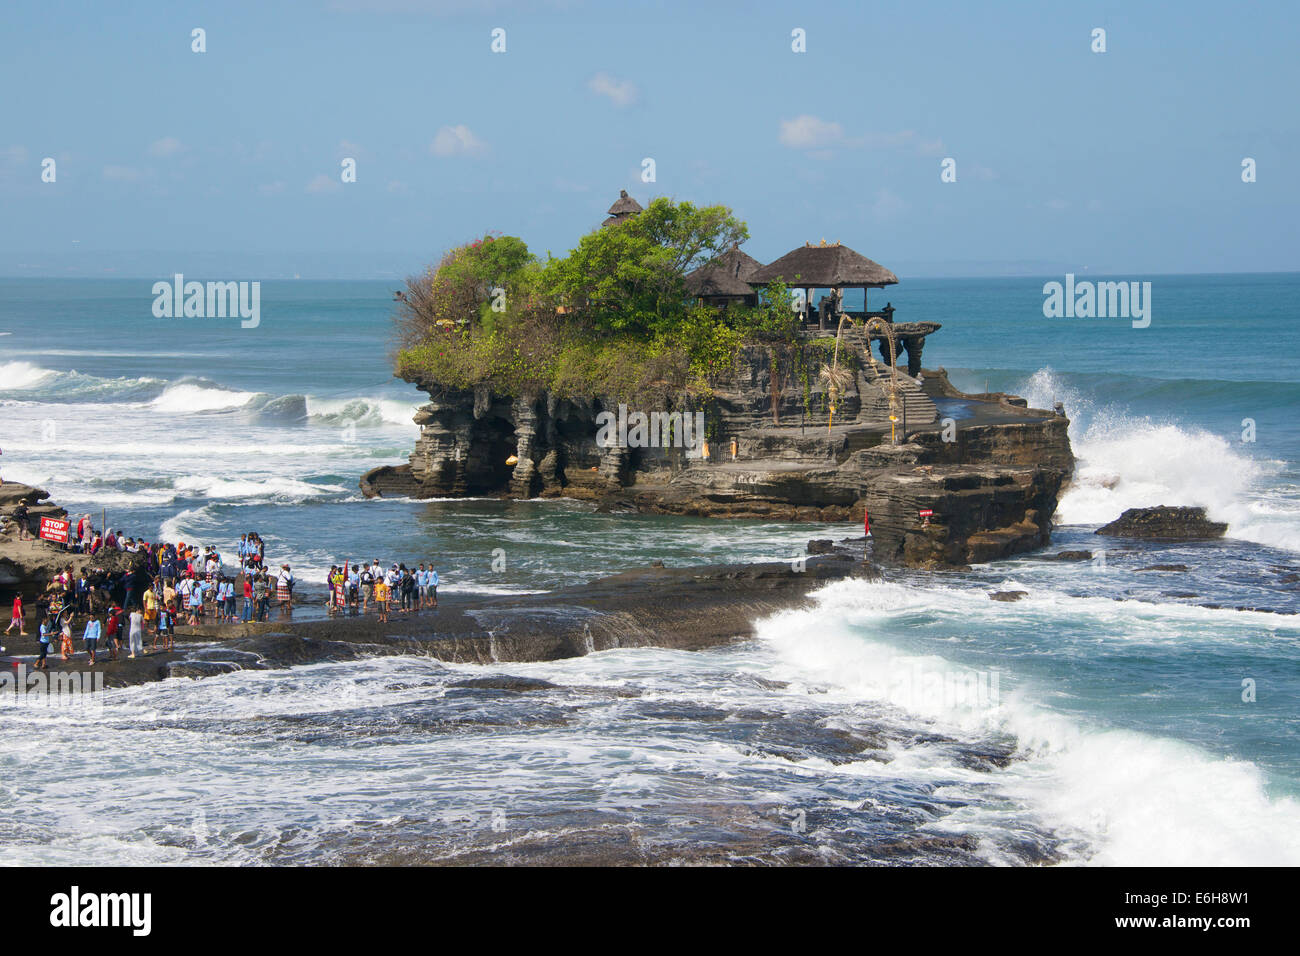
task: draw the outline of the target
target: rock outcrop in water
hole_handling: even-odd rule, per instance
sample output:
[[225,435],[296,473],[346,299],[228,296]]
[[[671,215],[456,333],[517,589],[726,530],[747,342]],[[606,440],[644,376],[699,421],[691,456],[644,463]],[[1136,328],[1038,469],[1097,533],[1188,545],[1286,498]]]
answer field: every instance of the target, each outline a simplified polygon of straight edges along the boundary
[[708,455],[691,457],[684,448],[598,446],[599,413],[618,413],[618,403],[610,399],[568,400],[545,394],[511,398],[481,388],[470,391],[441,389],[436,383],[416,381],[433,398],[414,417],[422,430],[409,464],[373,469],[359,483],[366,496],[431,497],[491,494],[521,498],[563,496],[597,501],[602,510],[799,521],[860,522],[869,513],[877,559],[922,567],[950,567],[991,560],[1047,544],[1057,500],[1075,465],[1063,413],[1030,409],[1022,398],[1002,394],[966,395],[953,388],[943,370],[923,372],[923,384],[900,373],[902,444],[891,443],[887,372],[858,369],[838,401],[833,427],[805,421],[806,407],[823,415],[823,392],[810,386],[811,401],[787,386],[773,395],[771,359],[766,349],[744,349],[731,372],[717,381],[705,411]]
[[1205,507],[1181,507],[1157,506],[1157,507],[1128,509],[1116,520],[1098,529],[1096,534],[1120,537],[1173,540],[1201,540],[1221,538],[1227,533],[1227,524],[1208,520]]

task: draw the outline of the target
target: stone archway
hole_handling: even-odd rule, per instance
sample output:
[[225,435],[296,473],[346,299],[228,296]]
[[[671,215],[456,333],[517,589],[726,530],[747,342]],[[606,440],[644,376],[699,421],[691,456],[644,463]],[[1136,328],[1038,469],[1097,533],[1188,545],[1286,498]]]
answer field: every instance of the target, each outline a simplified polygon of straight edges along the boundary
[[888,345],[889,384],[886,390],[889,400],[891,427],[891,442],[897,444],[899,440],[895,427],[902,407],[902,397],[897,368],[898,344],[891,325],[878,317],[870,317],[862,321],[842,312],[837,328],[832,366],[823,366],[820,376],[827,386],[831,415],[828,421],[828,430],[832,427],[834,412],[840,393],[844,390],[846,374],[839,366],[839,355],[846,327],[862,326],[863,350],[869,366],[879,378],[878,363],[871,349],[873,332],[881,336],[881,349]]

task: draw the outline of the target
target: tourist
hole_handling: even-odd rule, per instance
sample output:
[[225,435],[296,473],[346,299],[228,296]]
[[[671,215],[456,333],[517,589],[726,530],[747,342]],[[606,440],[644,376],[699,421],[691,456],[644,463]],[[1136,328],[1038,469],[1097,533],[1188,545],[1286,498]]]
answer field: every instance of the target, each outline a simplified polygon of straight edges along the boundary
[[97,647],[101,632],[101,624],[97,618],[91,617],[86,624],[83,635],[83,639],[89,658],[89,666],[95,667]]
[[374,574],[369,566],[363,566],[359,576],[362,602],[362,613],[366,613],[369,605],[374,595],[374,590],[375,578]]
[[251,574],[249,571],[245,570],[241,573],[243,596],[243,605],[241,615],[241,623],[248,623],[252,620],[254,593]]
[[347,602],[355,614],[360,602],[360,570],[358,565],[350,562],[349,567],[350,569],[347,578]]
[[381,577],[376,580],[374,587],[378,618],[380,622],[387,623],[389,619],[388,614],[389,606],[390,586],[384,577]]
[[189,626],[200,626],[204,607],[204,593],[207,585],[202,581],[195,579],[193,583],[188,601],[189,615]]
[[129,652],[128,657],[132,659],[144,655],[143,646],[143,633],[144,621],[143,614],[139,609],[129,612],[129,625],[128,642]]
[[196,583],[193,577],[187,572],[183,572],[176,589],[179,606],[183,608],[189,608],[190,599]]
[[343,569],[336,564],[330,568],[329,585],[330,615],[338,614],[347,603],[347,576],[343,574]]
[[78,578],[74,587],[75,601],[75,608],[78,613],[87,613],[91,610],[89,599],[90,586],[86,570],[83,568],[82,572]]
[[154,644],[155,650],[160,640],[164,651],[170,651],[174,649],[174,618],[170,608],[165,606],[160,610]]
[[110,652],[111,659],[116,660],[122,645],[122,610],[115,605],[110,608],[105,625],[105,639]]
[[38,657],[34,665],[35,669],[48,669],[47,657],[50,649],[53,631],[53,623],[51,618],[45,617],[40,620],[38,628]]
[[22,599],[20,593],[15,593],[12,609],[11,622],[5,632],[6,636],[17,626],[20,636],[26,636],[24,621],[24,611]]
[[403,613],[408,613],[414,609],[414,599],[416,586],[414,577],[403,563],[400,568],[400,579],[401,605]]
[[276,584],[276,594],[279,607],[283,616],[292,616],[292,592],[295,581],[288,563],[281,565]]
[[68,661],[75,653],[72,631],[72,611],[60,612],[61,655],[62,661]]
[[236,614],[234,581],[224,574],[220,576],[216,595],[219,609],[218,620],[223,623],[234,623]]
[[20,500],[10,516],[18,527],[19,540],[22,541],[32,539],[29,529],[29,516],[26,499]]
[[151,623],[155,621],[157,617],[160,599],[152,586],[144,590],[142,597],[142,602],[144,610],[144,618],[147,623]]
[[265,569],[259,567],[254,575],[253,584],[253,591],[255,607],[255,619],[260,622],[266,620],[269,608],[269,582]]
[[419,563],[418,570],[414,571],[415,587],[415,601],[416,611],[423,610],[423,601],[425,593],[427,572],[423,563]]

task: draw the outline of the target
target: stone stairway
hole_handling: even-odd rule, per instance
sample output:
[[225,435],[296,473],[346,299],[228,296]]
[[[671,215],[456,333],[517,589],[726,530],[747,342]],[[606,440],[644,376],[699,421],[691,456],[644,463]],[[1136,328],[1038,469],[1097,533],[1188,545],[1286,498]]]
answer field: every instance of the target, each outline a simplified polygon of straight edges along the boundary
[[[887,366],[879,362],[874,365],[868,365],[858,373],[859,388],[862,395],[862,408],[858,421],[888,421],[889,403],[888,398],[892,385],[890,372]],[[914,380],[901,371],[898,375],[898,383],[903,409],[901,413],[909,427],[932,423],[938,419],[938,411],[936,405],[922,390]]]

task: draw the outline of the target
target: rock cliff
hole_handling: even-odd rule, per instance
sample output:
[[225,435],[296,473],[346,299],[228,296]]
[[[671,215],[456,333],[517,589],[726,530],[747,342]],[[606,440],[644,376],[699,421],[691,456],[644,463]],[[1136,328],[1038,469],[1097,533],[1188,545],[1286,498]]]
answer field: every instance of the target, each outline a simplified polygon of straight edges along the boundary
[[[816,361],[795,362],[768,350],[753,346],[742,351],[732,369],[712,383],[712,394],[688,407],[649,409],[703,415],[706,444],[693,449],[625,441],[599,445],[600,414],[620,415],[619,402],[607,397],[569,401],[545,393],[519,397],[496,396],[487,389],[446,390],[431,382],[415,382],[432,397],[414,418],[422,430],[408,464],[374,469],[360,480],[368,496],[500,495],[520,498],[561,496],[597,500],[600,508],[707,516],[838,522],[870,518],[876,559],[928,567],[949,567],[990,560],[1047,544],[1058,497],[1074,469],[1064,414],[1028,408],[1024,400],[1010,395],[965,395],[952,386],[943,370],[924,371],[916,378],[864,363],[850,374],[831,420],[826,395],[816,378]],[[901,400],[893,404],[898,420],[890,423],[890,392],[896,380]]]

